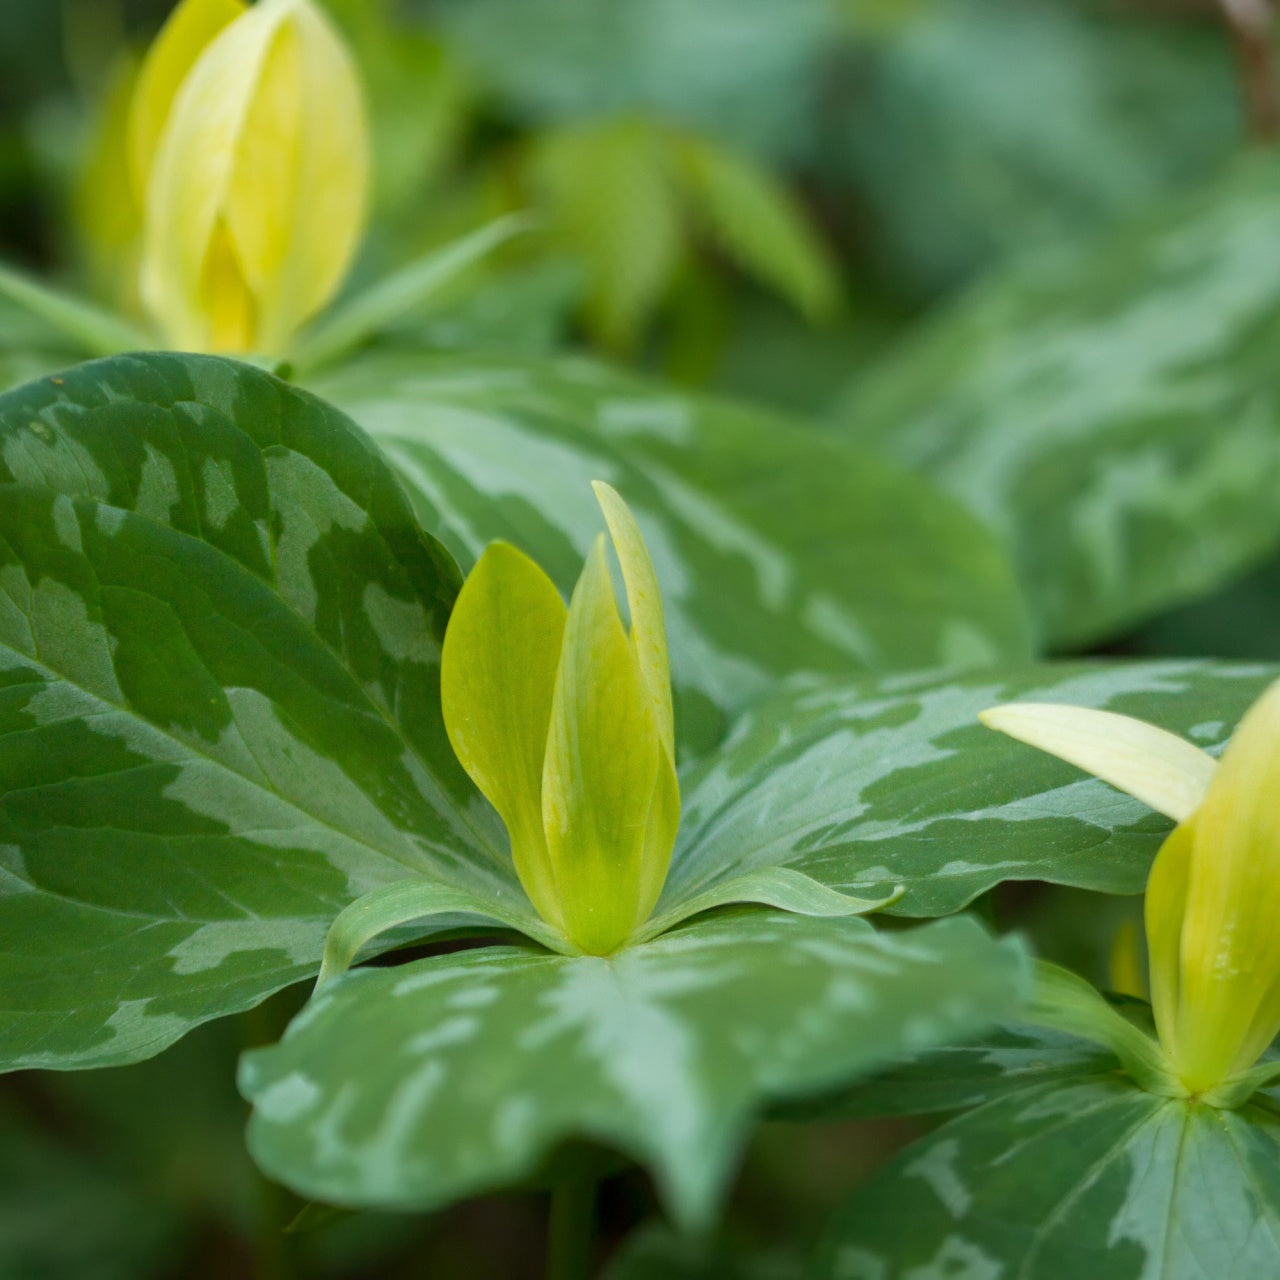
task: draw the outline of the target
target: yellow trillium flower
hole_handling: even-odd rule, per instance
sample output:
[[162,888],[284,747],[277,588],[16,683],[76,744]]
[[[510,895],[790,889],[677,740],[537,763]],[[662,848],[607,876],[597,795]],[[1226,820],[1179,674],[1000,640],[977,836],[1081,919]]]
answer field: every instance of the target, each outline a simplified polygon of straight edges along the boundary
[[362,95],[352,59],[330,23],[310,0],[182,0],[153,45],[139,72],[127,126],[127,160],[130,180],[142,218],[140,285],[142,300],[169,344],[180,349],[229,353],[280,354],[295,331],[333,297],[350,266],[364,222],[370,179],[368,132]]
[[1123,715],[1074,707],[1028,703],[1007,705],[982,713],[983,723],[1081,767],[1174,819],[1178,823],[1159,851],[1149,877],[1145,907],[1151,997],[1156,1027],[1170,1072],[1189,1096],[1236,1100],[1256,1063],[1280,1031],[1280,714],[1279,681],[1248,710],[1220,761],[1171,733]]
[[567,610],[549,577],[521,551],[501,541],[488,547],[462,586],[444,638],[441,676],[443,717],[456,756],[505,823],[519,880],[541,917],[583,953],[608,955],[625,945],[653,913],[667,875],[679,822],[680,798],[674,759],[674,725],[663,611],[656,576],[634,516],[614,489],[598,481],[594,486],[621,570],[631,626],[624,625],[615,596],[603,533],[592,547]]

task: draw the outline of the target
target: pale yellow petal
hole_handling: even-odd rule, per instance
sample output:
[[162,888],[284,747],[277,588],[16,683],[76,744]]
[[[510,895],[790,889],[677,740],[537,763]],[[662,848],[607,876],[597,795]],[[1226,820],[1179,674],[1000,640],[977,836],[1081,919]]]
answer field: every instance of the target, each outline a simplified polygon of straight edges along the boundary
[[1280,829],[1280,685],[1275,684],[1251,707],[1233,736],[1196,820],[1181,946],[1181,975],[1176,1060],[1190,1088],[1210,1087],[1225,1075],[1248,1069],[1271,1041],[1280,1025]]
[[252,287],[261,301],[260,344],[263,351],[282,352],[295,331],[330,301],[345,277],[361,239],[371,183],[367,117],[358,72],[344,44],[319,8],[302,0],[274,0],[287,13],[262,72],[258,92],[250,105],[227,197],[227,217]]
[[236,250],[223,221],[218,219],[206,260],[200,288],[203,312],[206,318],[206,349],[213,353],[241,353],[252,349],[256,332],[256,301],[247,284]]
[[220,220],[232,232],[225,218],[226,196],[234,174],[238,147],[262,71],[280,25],[278,6],[267,4],[252,7],[217,36],[200,57],[176,95],[156,153],[147,189],[142,265],[142,296],[170,345],[181,349],[210,350],[211,319],[205,310],[205,285],[210,250]]
[[663,608],[659,584],[641,532],[630,509],[615,489],[601,481],[594,481],[593,489],[604,514],[622,572],[630,615],[632,639],[635,645],[645,683],[652,701],[662,741],[674,761],[674,725],[668,652]]
[[532,560],[507,543],[494,543],[487,549],[463,585],[446,630],[441,663],[441,693],[444,722],[454,751],[465,770],[502,817],[511,839],[513,859],[519,878],[540,914],[553,925],[560,925],[557,891],[543,836],[541,790],[554,690],[567,611],[552,582]]
[[1178,1037],[1182,960],[1181,941],[1194,839],[1194,824],[1182,823],[1162,843],[1149,875],[1144,905],[1144,913],[1147,942],[1150,992],[1156,1026],[1162,1043],[1171,1057],[1175,1056]]
[[652,910],[655,880],[660,891],[671,853],[651,833],[650,814],[667,812],[669,797],[655,798],[665,754],[653,707],[635,651],[623,627],[611,583],[603,535],[593,547],[571,601],[557,679],[543,783],[543,821],[559,889],[566,934],[579,948],[592,954],[608,954],[622,946]]
[[95,294],[113,301],[121,311],[134,315],[138,309],[137,269],[143,212],[130,178],[127,159],[129,122],[139,69],[131,60],[123,60],[113,73],[109,89],[100,106],[74,191],[73,210],[75,229]]
[[1111,712],[1063,705],[1028,703],[1010,703],[982,712],[980,719],[987,726],[1073,764],[1180,823],[1190,817],[1203,801],[1215,772],[1216,761],[1204,751],[1176,735],[1135,718]]
[[144,203],[153,160],[176,94],[200,55],[219,33],[243,13],[247,7],[241,0],[181,0],[148,50],[140,70],[130,109],[128,127],[128,171],[136,202],[140,208]]
[[1144,1000],[1149,994],[1148,983],[1144,976],[1141,960],[1141,936],[1136,919],[1129,919],[1122,922],[1115,932],[1109,954],[1108,972],[1110,990],[1116,993]]
[[369,181],[367,129],[359,85],[350,58],[325,18],[306,0],[262,0],[221,33],[202,53],[175,97],[148,184],[142,275],[144,298],[172,345],[202,350],[210,348],[210,324],[201,290],[211,241],[219,222],[225,227],[256,310],[252,350],[280,355],[295,329],[332,297],[348,268],[359,239]]

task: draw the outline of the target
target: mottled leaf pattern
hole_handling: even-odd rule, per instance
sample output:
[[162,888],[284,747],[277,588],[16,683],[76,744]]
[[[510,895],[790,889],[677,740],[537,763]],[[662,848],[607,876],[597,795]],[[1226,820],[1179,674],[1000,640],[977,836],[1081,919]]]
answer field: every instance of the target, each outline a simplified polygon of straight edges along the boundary
[[1027,654],[1022,608],[1006,561],[979,525],[922,482],[777,417],[718,401],[691,398],[585,361],[527,363],[418,356],[374,358],[312,384],[368,430],[406,481],[423,526],[440,537],[467,568],[491,539],[504,537],[538,560],[567,597],[601,525],[588,481],[604,478],[622,494],[639,519],[662,585],[677,699],[677,728],[685,745],[707,746],[723,728],[725,715],[766,690],[778,676],[800,669],[835,671],[975,664]]
[[1017,944],[992,942],[971,920],[954,919],[907,932],[877,933],[866,921],[825,921],[775,913],[731,913],[686,927],[610,958],[557,956],[509,947],[433,958],[397,968],[356,971],[330,985],[295,1021],[281,1044],[246,1056],[240,1086],[254,1105],[249,1146],[266,1172],[308,1196],[332,1203],[428,1208],[520,1179],[560,1143],[587,1137],[647,1164],[670,1211],[687,1226],[709,1223],[753,1115],[765,1101],[829,1088],[919,1048],[946,1042],[999,1017],[1027,993],[1029,970]]
[[1146,1094],[1114,1070],[1099,1072],[1079,1050],[1066,1048],[1077,1069],[1074,1078],[1030,1079],[910,1146],[837,1214],[814,1274],[822,1280],[941,1280],[946,1277],[1035,1280],[1243,1280],[1280,1273],[1280,1123],[1273,1110],[1251,1105],[1234,1112]]
[[787,1109],[789,1115],[813,1117],[855,1117],[914,1116],[971,1109],[1003,1097],[1048,1084],[1116,1072],[1119,1063],[1107,1048],[1068,1034],[1017,1023],[985,1035],[980,1042],[948,1046],[895,1065],[842,1093]]
[[905,885],[905,896],[887,910],[915,916],[947,914],[1002,880],[1039,879],[1115,893],[1138,893],[1170,822],[1080,771],[979,725],[982,709],[1015,699],[1062,702],[1125,712],[1184,735],[1205,749],[1216,750],[1277,671],[1261,665],[1185,661],[1132,664],[1051,664],[970,676],[908,675],[858,681],[813,678],[791,681],[740,719],[719,752],[686,770],[682,783],[686,807],[664,903],[732,874],[761,865],[791,865],[836,889],[866,895]]
[[477,804],[443,737],[438,694],[439,639],[457,584],[457,570],[439,546],[421,533],[379,454],[339,413],[250,367],[197,357],[120,357],[43,380],[0,399],[0,1040],[4,1065],[100,1065],[156,1052],[196,1022],[252,1004],[274,989],[314,971],[327,923],[351,898],[382,883],[425,872],[492,893],[517,894],[496,826]]
[[1270,251],[1280,203],[1280,167],[1269,159],[1252,161],[1153,225],[1144,225],[1095,246],[1006,274],[943,315],[856,384],[842,411],[844,436],[875,445],[940,482],[1004,538],[1016,560],[1045,638],[1056,645],[1077,645],[1117,631],[1230,579],[1280,541],[1280,390],[1272,354],[1280,326],[1280,259]]

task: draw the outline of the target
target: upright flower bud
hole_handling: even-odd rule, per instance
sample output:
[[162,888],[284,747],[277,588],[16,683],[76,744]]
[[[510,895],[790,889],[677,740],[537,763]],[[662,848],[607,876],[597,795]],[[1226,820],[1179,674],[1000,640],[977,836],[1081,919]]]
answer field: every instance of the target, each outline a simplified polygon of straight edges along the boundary
[[1125,716],[1064,706],[1013,704],[984,713],[983,722],[1086,769],[1167,814],[1178,823],[1158,853],[1148,881],[1145,909],[1153,1013],[1169,1069],[1186,1093],[1222,1105],[1235,1105],[1275,1071],[1273,1067],[1251,1069],[1280,1031],[1280,763],[1280,681],[1269,688],[1244,716],[1220,762],[1178,737]]
[[167,342],[180,350],[280,354],[298,328],[329,301],[343,280],[359,241],[370,181],[366,118],[359,84],[350,56],[328,21],[309,0],[261,0],[250,8],[235,0],[183,0],[154,46],[141,74],[130,123],[129,169],[144,208],[141,295]]
[[505,822],[516,872],[538,913],[583,953],[608,955],[624,945],[652,914],[666,878],[679,821],[680,799],[674,760],[674,730],[664,621],[656,577],[634,517],[613,488],[598,482],[593,488],[603,509],[625,585],[631,627],[624,626],[614,594],[603,535],[595,542],[567,610],[550,580],[529,558],[505,542],[488,547],[461,590],[446,633],[442,658],[442,702],[446,728],[459,761]]

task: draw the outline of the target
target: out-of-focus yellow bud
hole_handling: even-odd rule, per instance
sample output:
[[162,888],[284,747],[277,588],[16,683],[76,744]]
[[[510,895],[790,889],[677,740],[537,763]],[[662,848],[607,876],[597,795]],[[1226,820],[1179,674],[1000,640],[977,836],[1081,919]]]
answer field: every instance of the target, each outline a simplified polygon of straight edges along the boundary
[[330,23],[309,0],[262,0],[248,9],[237,0],[184,0],[158,39],[142,70],[130,124],[130,169],[144,204],[141,297],[167,343],[182,350],[281,355],[296,330],[331,299],[345,275],[359,241],[370,183],[368,133],[363,99],[352,59]]
[[178,91],[200,56],[218,34],[246,11],[247,5],[240,0],[183,0],[173,11],[148,51],[139,72],[129,112],[127,144],[128,175],[139,207],[145,203],[148,183],[158,144]]
[[114,302],[125,314],[136,315],[139,310],[138,277],[142,212],[131,177],[128,159],[130,118],[140,71],[135,61],[119,61],[92,127],[92,142],[74,190],[72,211],[80,248],[95,296]]
[[1072,707],[1013,704],[984,713],[984,723],[1083,767],[1174,818],[1178,824],[1159,851],[1148,881],[1145,908],[1151,995],[1155,1021],[1169,1069],[1188,1095],[1221,1105],[1236,1105],[1264,1080],[1276,1075],[1276,1064],[1253,1066],[1280,1032],[1280,752],[1280,685],[1278,681],[1247,711],[1220,762],[1174,735],[1124,716]]

